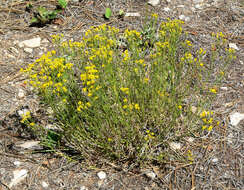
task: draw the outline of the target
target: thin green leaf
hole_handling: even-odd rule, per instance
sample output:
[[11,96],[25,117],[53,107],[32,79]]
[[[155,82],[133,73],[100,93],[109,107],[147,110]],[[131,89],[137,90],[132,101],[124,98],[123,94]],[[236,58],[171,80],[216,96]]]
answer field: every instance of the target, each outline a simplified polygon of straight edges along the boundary
[[59,6],[64,9],[66,8],[68,3],[67,2],[66,0],[58,0]]

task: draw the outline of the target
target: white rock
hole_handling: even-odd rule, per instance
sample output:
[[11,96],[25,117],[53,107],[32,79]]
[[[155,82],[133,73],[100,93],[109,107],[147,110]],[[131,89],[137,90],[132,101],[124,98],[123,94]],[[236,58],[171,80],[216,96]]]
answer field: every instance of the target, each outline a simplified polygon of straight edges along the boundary
[[25,169],[16,169],[18,170],[14,170],[13,173],[14,177],[11,181],[9,185],[10,189],[12,187],[21,181],[26,177],[27,177],[27,175],[28,171]]
[[102,171],[101,171],[97,173],[97,176],[100,178],[98,179],[102,179],[101,180],[106,178],[106,173]]
[[170,3],[172,1],[170,0],[166,0],[167,3]]
[[221,90],[223,90],[227,91],[228,89],[228,87],[220,87]]
[[149,0],[148,3],[149,4],[153,6],[155,6],[159,4],[160,2],[160,0]]
[[190,143],[194,142],[194,138],[192,137],[190,137],[186,140]]
[[184,8],[186,6],[184,5],[177,5],[177,8]]
[[235,43],[229,43],[229,48],[232,48],[236,50],[240,50],[239,49]]
[[240,64],[243,65],[244,64],[243,61],[240,60]]
[[184,15],[180,15],[179,18],[180,20],[188,22],[189,20],[190,22],[190,17]]
[[42,41],[42,43],[49,43],[49,41],[48,40],[44,38]]
[[28,114],[26,113],[31,111],[27,109],[21,109],[23,110],[18,110],[17,112],[20,117],[23,117],[21,116]]
[[41,42],[41,38],[39,37],[35,38],[34,38],[27,40],[23,41],[18,44],[19,46],[19,47],[23,48],[21,47],[35,48],[40,46]]
[[43,188],[48,188],[49,185],[44,181],[42,181],[41,184]]
[[217,163],[218,162],[218,158],[214,157],[212,160],[213,163]]
[[18,167],[22,164],[21,163],[20,161],[14,161],[14,165]]
[[10,59],[15,59],[16,57],[10,54],[6,53],[4,54],[8,56],[6,57],[12,58]]
[[243,113],[239,113],[237,112],[230,115],[230,121],[231,125],[236,126],[237,126],[240,121],[244,119],[244,114]]
[[150,171],[146,172],[145,174],[148,178],[152,179],[152,180],[156,178],[156,174],[154,172]]
[[31,48],[24,48],[24,50],[26,53],[30,53],[30,55],[33,51],[33,49]]
[[24,90],[20,89],[19,88],[18,96],[20,99],[24,98],[25,94]]
[[163,10],[166,12],[172,11],[171,10],[171,9],[167,7],[166,6]]
[[230,133],[227,137],[227,142],[228,144],[232,144],[233,143],[233,139],[234,137],[233,133]]
[[174,142],[170,142],[172,143],[169,143],[170,148],[174,150],[178,150],[181,149],[182,145],[181,143]]
[[81,185],[80,190],[88,190],[88,188],[84,186],[82,186]]
[[195,7],[197,9],[203,9],[205,7],[201,4],[196,4]]
[[10,50],[16,54],[19,54],[19,51],[14,47],[10,47]]
[[140,13],[136,12],[134,13],[127,13],[126,12],[125,17],[140,17],[141,16]]
[[39,145],[40,141],[28,141],[22,144],[18,145],[15,146],[20,147],[25,149],[29,149],[33,147],[34,146],[35,146]]
[[193,0],[193,3],[196,3],[194,4],[198,3],[202,3],[206,0]]

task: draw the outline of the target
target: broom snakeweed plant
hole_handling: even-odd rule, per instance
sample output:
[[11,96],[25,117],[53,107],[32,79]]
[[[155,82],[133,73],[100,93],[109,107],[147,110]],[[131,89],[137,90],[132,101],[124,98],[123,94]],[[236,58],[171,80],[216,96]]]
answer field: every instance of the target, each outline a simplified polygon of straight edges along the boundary
[[[149,25],[153,24],[153,37],[148,37],[146,32],[126,29],[122,34],[118,29],[104,24],[87,30],[80,42],[63,41],[63,34],[52,36],[56,49],[45,54],[22,70],[29,78],[28,83],[35,88],[46,105],[51,107],[58,122],[57,126],[61,128],[61,137],[74,148],[80,152],[82,157],[88,159],[98,156],[114,161],[133,161],[139,164],[155,161],[164,162],[175,156],[168,149],[169,142],[183,140],[184,137],[203,132],[207,129],[209,131],[220,123],[214,117],[214,113],[207,112],[213,101],[226,68],[226,64],[230,63],[234,57],[234,50],[225,48],[226,41],[223,34],[219,35],[215,43],[217,51],[207,51],[200,48],[194,55],[192,42],[187,39],[187,35],[182,28],[183,21],[177,20],[168,20],[158,25],[157,15],[153,14]],[[127,47],[122,50],[119,45],[122,37]],[[225,55],[219,60],[219,50]],[[35,124],[28,122],[28,116],[25,124],[29,126]],[[153,46],[147,45],[148,40],[153,41]],[[206,54],[211,55],[211,60],[206,60]],[[219,73],[212,78],[211,72]],[[48,135],[44,128],[42,136]],[[213,69],[210,65],[218,62]],[[192,111],[193,105],[197,111]],[[185,161],[189,160],[186,155]]]

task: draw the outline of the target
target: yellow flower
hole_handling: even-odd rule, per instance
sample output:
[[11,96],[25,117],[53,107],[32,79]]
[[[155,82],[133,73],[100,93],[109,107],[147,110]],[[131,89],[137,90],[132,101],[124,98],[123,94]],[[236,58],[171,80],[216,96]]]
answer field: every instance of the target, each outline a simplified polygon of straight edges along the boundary
[[180,104],[178,107],[181,111],[182,107]]
[[208,131],[211,131],[213,128],[213,126],[211,125],[208,127]]
[[150,78],[144,78],[144,82],[147,83],[148,83],[149,79]]
[[108,138],[108,142],[111,142],[113,140],[110,138]]
[[211,91],[209,92],[216,94],[217,92],[217,90],[213,88],[209,90]]
[[33,127],[35,124],[34,122],[31,122],[29,125]]
[[91,104],[92,103],[88,102],[85,104],[89,107],[91,107]]
[[206,111],[203,111],[200,115],[201,119],[202,118],[206,116]]
[[203,127],[202,125],[202,130],[204,130],[208,127],[204,125]]
[[129,88],[125,88],[123,87],[119,89],[126,94],[129,94]]
[[129,106],[125,105],[124,104],[123,109],[125,109]]
[[134,106],[136,110],[139,110],[140,109],[139,104],[135,104]]

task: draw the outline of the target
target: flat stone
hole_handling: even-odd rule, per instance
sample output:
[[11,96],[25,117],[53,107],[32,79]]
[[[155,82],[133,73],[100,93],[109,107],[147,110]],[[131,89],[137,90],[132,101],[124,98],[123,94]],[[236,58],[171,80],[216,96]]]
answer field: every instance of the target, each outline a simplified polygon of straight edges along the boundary
[[229,48],[232,48],[236,50],[240,50],[239,49],[235,43],[229,43]]
[[140,17],[141,16],[140,13],[136,12],[132,13],[127,13],[126,12],[125,17]]
[[9,185],[10,189],[11,188],[16,185],[27,177],[27,175],[28,171],[25,169],[16,169],[18,170],[14,170],[13,173],[14,177],[11,181]]
[[170,142],[169,145],[171,149],[176,150],[180,150],[182,146],[182,144],[180,143],[174,142]]
[[230,115],[230,121],[231,125],[236,126],[238,125],[240,121],[244,119],[244,114],[243,113],[239,113],[237,112]]
[[19,46],[19,47],[23,48],[21,47],[35,48],[40,46],[41,42],[41,38],[39,37],[35,38],[34,38],[27,40],[23,41],[18,44]]
[[80,190],[88,190],[88,188],[84,186],[82,186],[81,185]]
[[160,0],[149,0],[148,3],[149,4],[153,6],[157,6],[160,2]]
[[31,53],[29,54],[33,53],[33,49],[31,48],[24,48],[24,51],[27,53]]
[[172,11],[171,10],[171,9],[167,7],[166,6],[163,10],[166,12]]
[[39,145],[40,141],[28,141],[22,144],[17,145],[15,146],[19,147],[26,149],[29,149],[35,146]]

